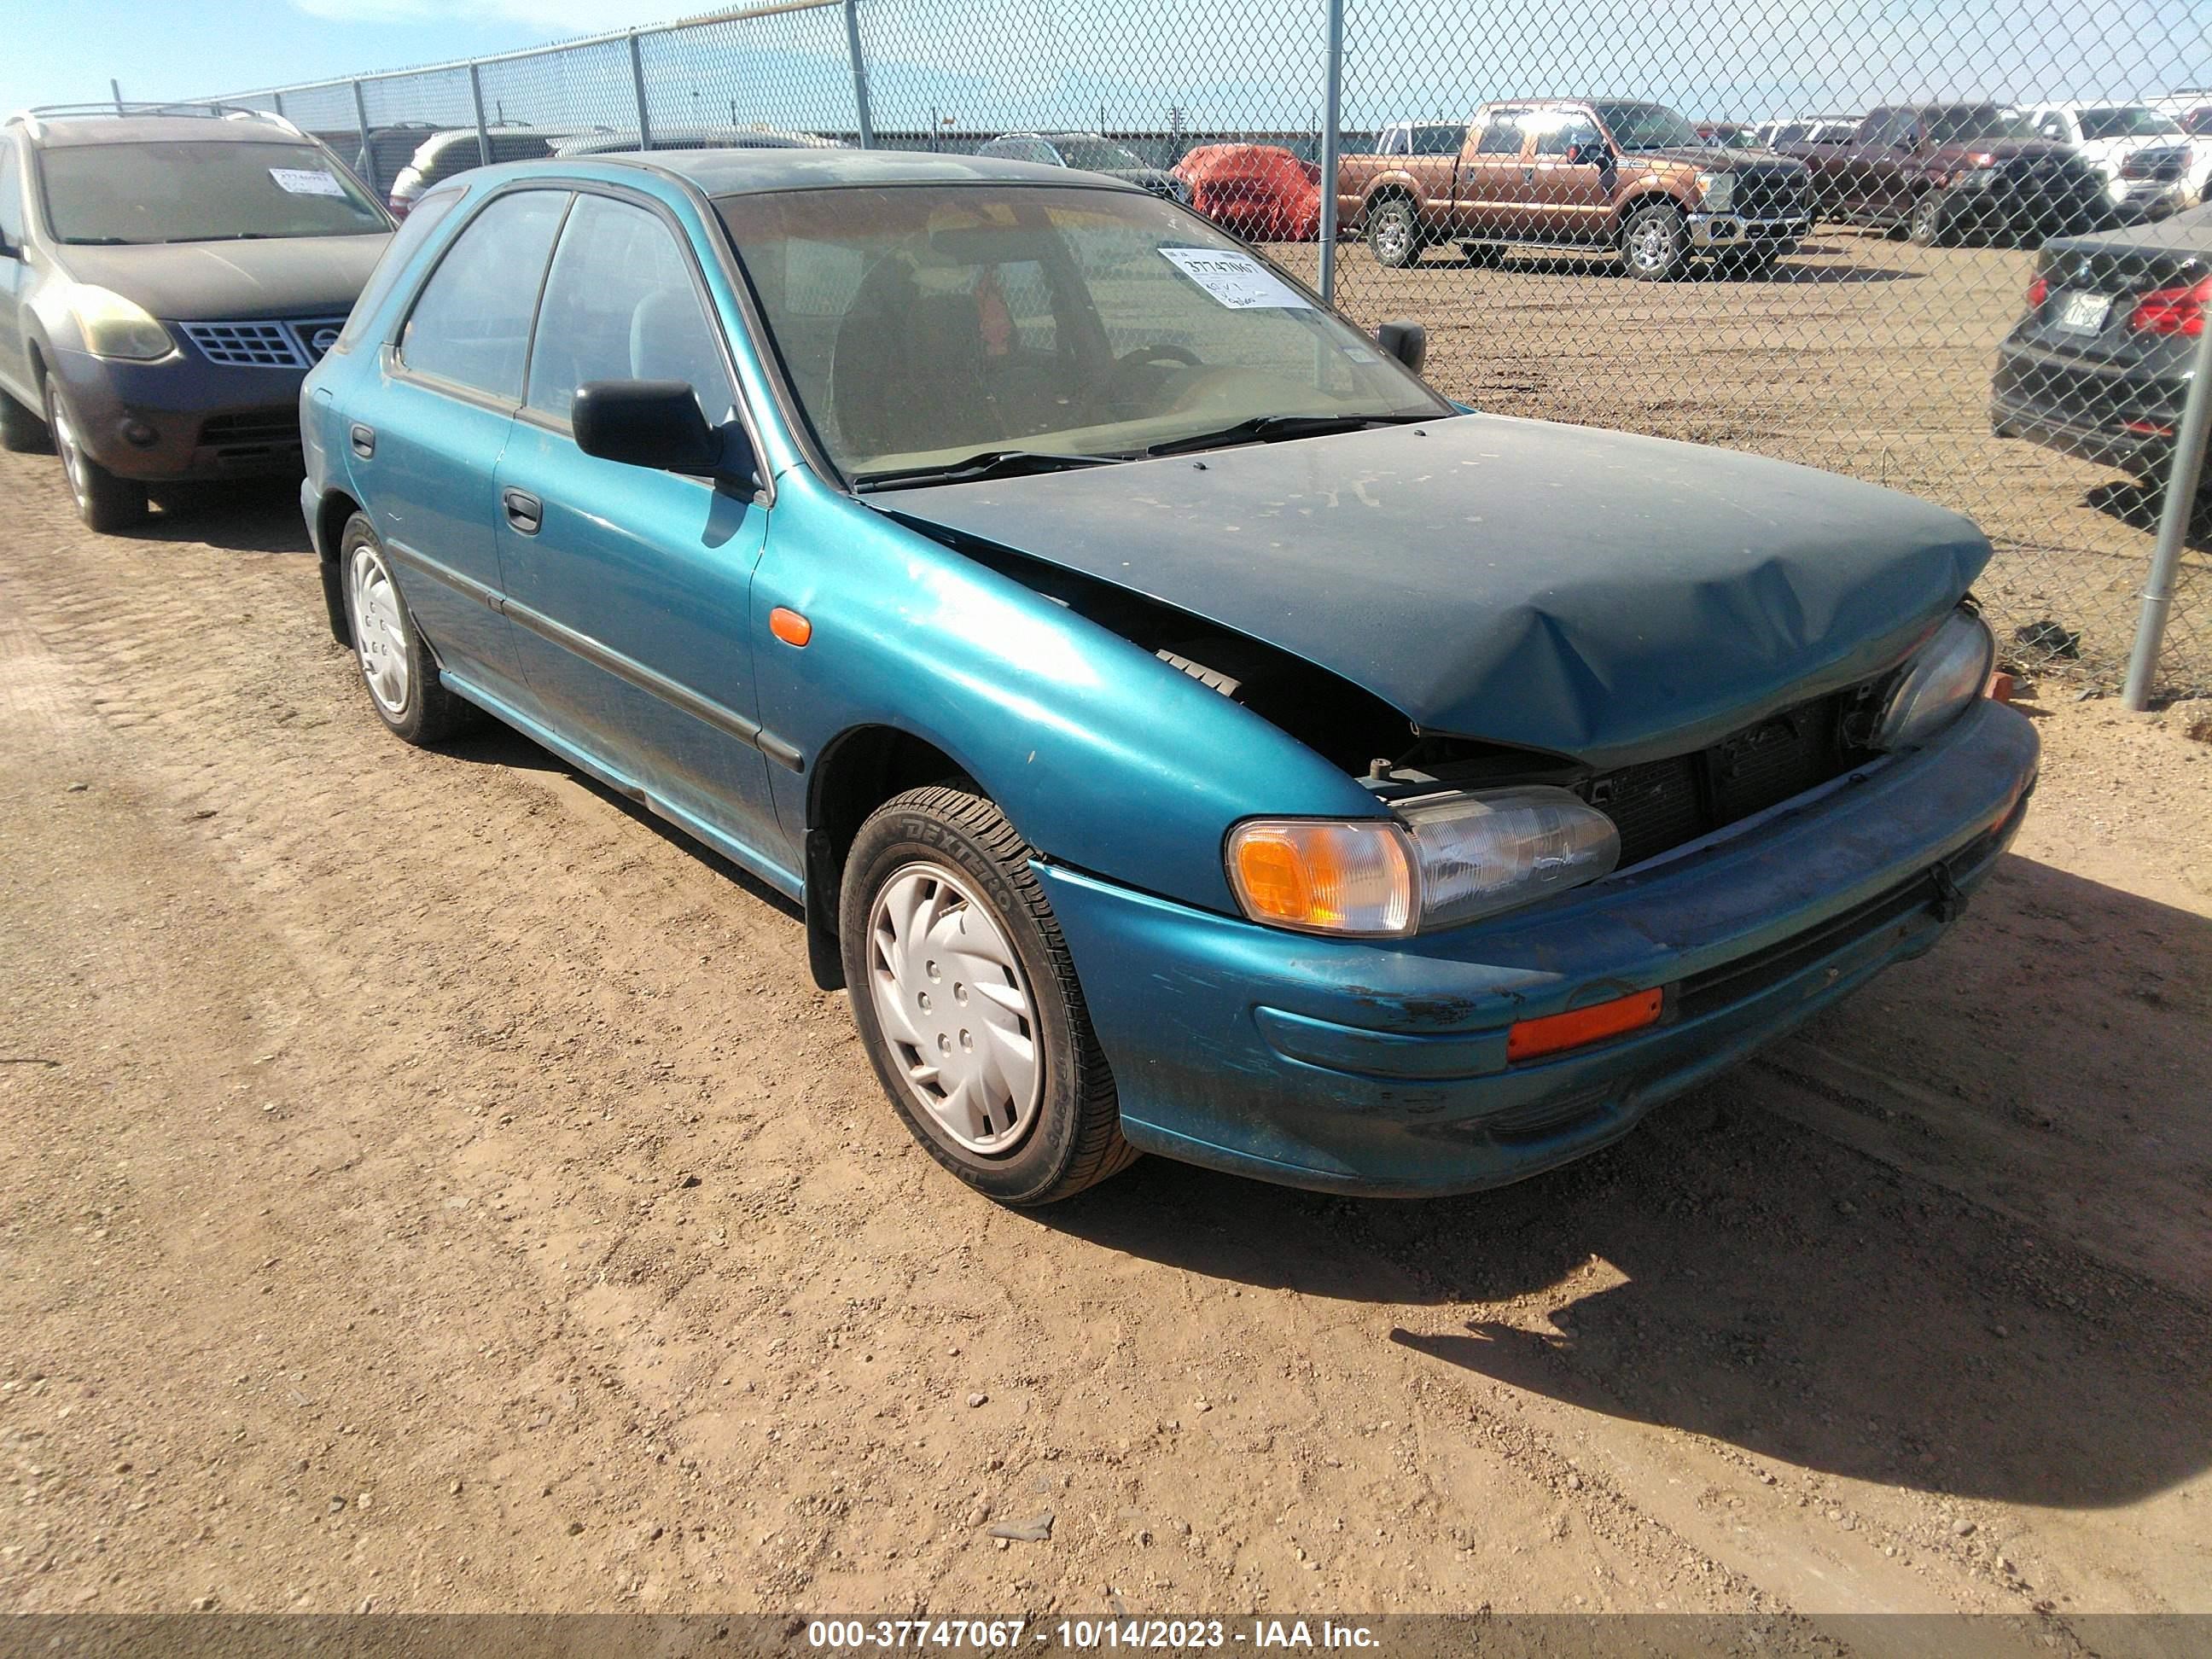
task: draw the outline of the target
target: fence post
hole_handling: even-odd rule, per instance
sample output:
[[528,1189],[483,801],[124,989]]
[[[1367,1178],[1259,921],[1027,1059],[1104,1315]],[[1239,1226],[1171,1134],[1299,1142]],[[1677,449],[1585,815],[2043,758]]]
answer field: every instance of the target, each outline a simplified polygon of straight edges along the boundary
[[647,94],[642,67],[640,32],[633,28],[628,40],[636,113],[640,150],[649,151],[653,149]]
[[376,171],[362,82],[356,78],[351,84],[360,137],[359,171],[373,189],[381,192],[387,187],[375,176]]
[[2212,419],[2212,327],[2199,337],[2194,357],[2194,368],[2175,445],[2154,550],[2142,599],[2142,605],[2124,690],[2124,706],[2135,712],[2146,709],[2154,684],[2165,631],[2172,605],[2180,557],[2193,514]]
[[1336,246],[1338,227],[1337,182],[1339,167],[1344,24],[1344,0],[1328,0],[1325,100],[1319,160],[1322,194],[1319,228],[1319,290],[1325,302],[1334,307],[1335,300]]
[[469,66],[469,72],[475,125],[477,131],[480,165],[490,166],[492,157],[485,118],[479,64],[472,60]]
[[857,0],[844,0],[843,7],[847,40],[856,107],[858,134],[861,149],[872,149],[875,146],[865,56],[860,29]]

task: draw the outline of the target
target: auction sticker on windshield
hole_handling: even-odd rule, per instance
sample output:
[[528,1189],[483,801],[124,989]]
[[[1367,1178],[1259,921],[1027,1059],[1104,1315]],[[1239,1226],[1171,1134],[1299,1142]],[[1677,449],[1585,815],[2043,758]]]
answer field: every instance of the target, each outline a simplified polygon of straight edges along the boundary
[[1162,247],[1157,251],[1223,306],[1235,309],[1268,308],[1310,308],[1310,301],[1249,255],[1208,248]]
[[270,167],[268,172],[280,188],[290,194],[323,196],[343,198],[345,191],[336,177],[325,170]]

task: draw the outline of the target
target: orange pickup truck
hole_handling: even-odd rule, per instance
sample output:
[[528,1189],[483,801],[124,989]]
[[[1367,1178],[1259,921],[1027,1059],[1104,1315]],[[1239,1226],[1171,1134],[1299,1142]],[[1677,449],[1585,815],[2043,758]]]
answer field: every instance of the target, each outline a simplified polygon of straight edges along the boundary
[[1692,124],[1662,105],[1628,100],[1529,100],[1486,104],[1477,112],[1457,155],[1353,155],[1342,159],[1337,182],[1340,220],[1364,234],[1379,264],[1395,269],[1413,265],[1429,246],[1456,242],[1474,261],[1487,263],[1509,244],[1618,252],[1632,275],[1650,281],[1674,277],[1701,254],[1716,256],[1734,270],[1759,273],[1796,248],[1812,224],[1809,172],[1802,162],[1764,152],[1720,149],[1700,139]]

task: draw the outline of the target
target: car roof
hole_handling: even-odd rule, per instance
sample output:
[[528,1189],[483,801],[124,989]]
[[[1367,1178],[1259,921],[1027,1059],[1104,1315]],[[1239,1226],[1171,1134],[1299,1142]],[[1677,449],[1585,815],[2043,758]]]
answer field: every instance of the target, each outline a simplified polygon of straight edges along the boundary
[[184,142],[304,142],[304,136],[288,121],[244,115],[156,114],[45,116],[33,110],[11,118],[11,125],[19,122],[41,148],[85,147],[108,144]]
[[[609,169],[635,168],[680,178],[711,198],[795,190],[995,182],[1070,185],[1070,170],[1040,164],[960,154],[810,148],[806,149],[665,150],[592,157],[588,164]],[[556,159],[513,163],[499,170],[508,176],[582,174],[587,164],[580,158],[565,163]],[[1138,187],[1102,173],[1077,175],[1097,181],[1097,187],[1134,190]]]

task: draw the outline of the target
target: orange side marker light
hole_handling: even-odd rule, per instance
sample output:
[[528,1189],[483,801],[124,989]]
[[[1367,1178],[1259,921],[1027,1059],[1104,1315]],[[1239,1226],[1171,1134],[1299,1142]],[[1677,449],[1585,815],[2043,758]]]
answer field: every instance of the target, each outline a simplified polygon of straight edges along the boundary
[[805,616],[786,607],[778,606],[772,609],[769,618],[770,631],[776,639],[795,647],[805,647],[811,637],[811,623]]
[[1514,1023],[1508,1032],[1508,1061],[1529,1059],[1601,1041],[1656,1024],[1663,1010],[1663,989],[1655,988],[1559,1014]]

